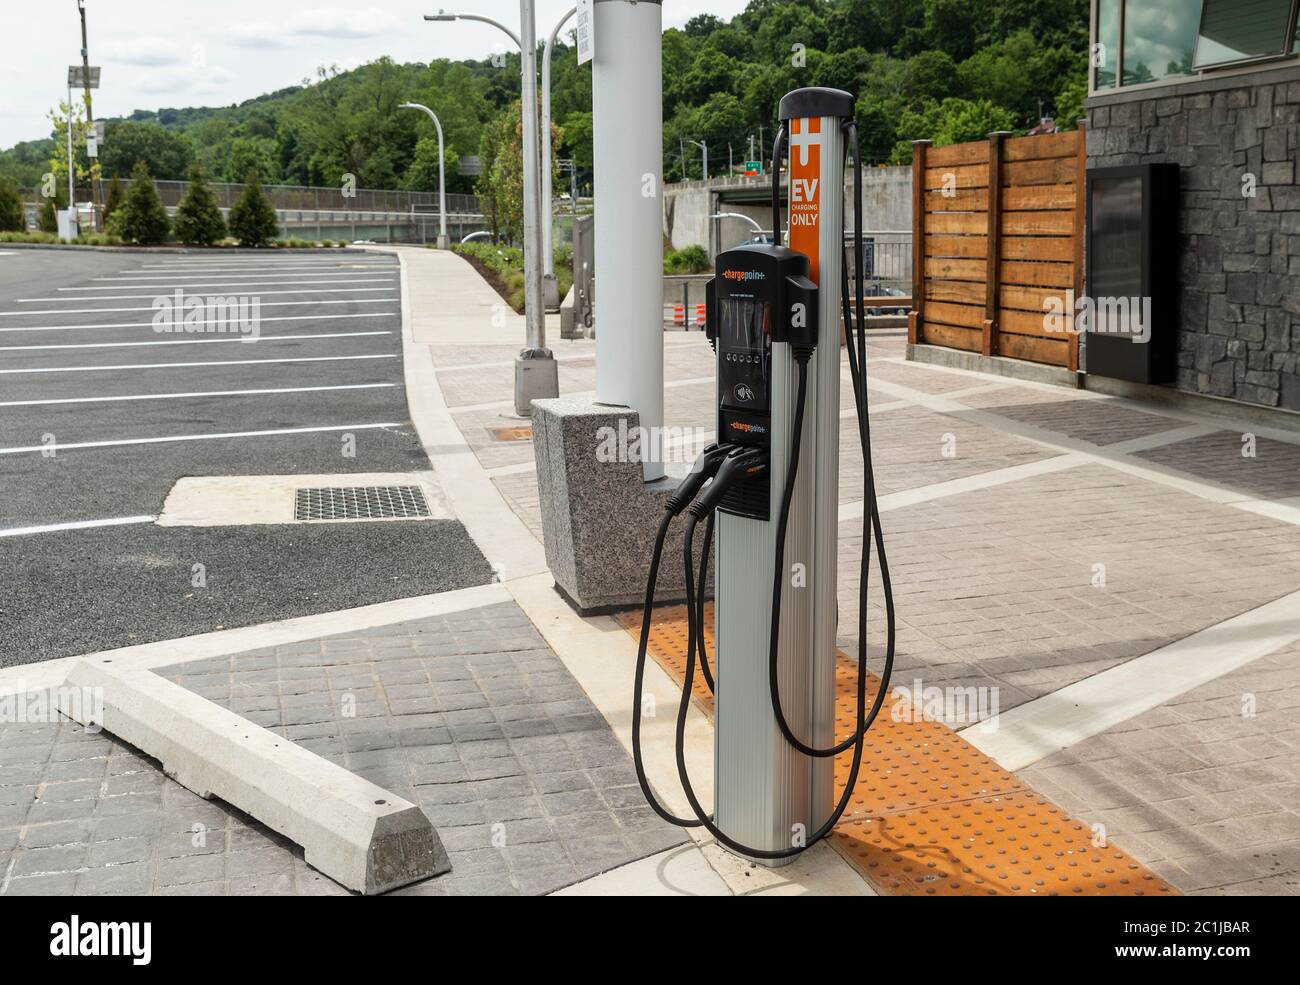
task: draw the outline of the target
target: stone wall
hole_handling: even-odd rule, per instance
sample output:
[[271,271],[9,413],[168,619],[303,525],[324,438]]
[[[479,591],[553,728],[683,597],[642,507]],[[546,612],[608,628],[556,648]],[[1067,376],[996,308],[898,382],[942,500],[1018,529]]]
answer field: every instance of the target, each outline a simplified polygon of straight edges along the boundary
[[1182,166],[1179,244],[1181,259],[1181,310],[1177,384],[1178,389],[1300,411],[1300,194],[1296,163],[1300,148],[1300,65],[1232,77],[1209,78],[1170,87],[1096,97],[1089,101],[1088,167],[1174,162]]

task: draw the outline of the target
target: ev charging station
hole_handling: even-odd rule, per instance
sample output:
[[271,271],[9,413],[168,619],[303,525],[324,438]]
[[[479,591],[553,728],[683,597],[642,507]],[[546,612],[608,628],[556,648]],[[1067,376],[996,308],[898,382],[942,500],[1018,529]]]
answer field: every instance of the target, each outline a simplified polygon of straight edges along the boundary
[[[718,255],[707,295],[707,331],[717,365],[717,438],[668,501],[651,562],[636,673],[633,751],[637,775],[648,801],[660,816],[683,827],[703,827],[734,852],[771,865],[786,862],[825,836],[847,808],[861,763],[864,736],[884,701],[894,652],[893,604],[871,470],[862,302],[850,305],[843,231],[844,165],[850,140],[860,180],[853,96],[840,90],[806,87],[782,98],[772,163],[774,244],[747,244]],[[678,711],[676,756],[680,781],[695,817],[677,818],[659,804],[644,774],[639,741],[642,688],[654,590],[668,528],[679,516],[687,524],[684,557],[688,630],[687,669]],[[861,584],[859,596],[856,726],[849,738],[835,742],[841,310],[866,471]],[[699,804],[686,769],[684,734],[697,658],[715,700],[714,809]],[[869,713],[866,706],[866,589],[873,534],[886,604],[888,642],[881,682]],[[715,563],[715,656],[712,675],[703,631],[704,595],[709,563]],[[788,144],[788,247],[781,245],[780,163]],[[833,757],[851,749],[854,755],[847,786],[836,796]],[[704,553],[697,579],[692,569],[696,526],[704,523]],[[861,264],[861,180],[856,181],[855,256]]]

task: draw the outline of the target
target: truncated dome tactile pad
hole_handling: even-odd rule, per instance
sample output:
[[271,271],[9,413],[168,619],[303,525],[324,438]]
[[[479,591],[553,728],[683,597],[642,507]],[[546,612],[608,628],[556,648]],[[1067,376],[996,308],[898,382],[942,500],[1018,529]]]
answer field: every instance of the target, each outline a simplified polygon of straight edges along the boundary
[[[888,698],[866,738],[862,763],[853,798],[829,842],[881,892],[896,895],[1175,895],[1175,889],[1083,823],[1074,819],[974,747],[945,724],[915,716],[890,716],[892,702]],[[684,606],[658,609],[650,635],[649,653],[676,682],[684,680],[687,634]],[[837,735],[848,735],[856,718],[856,662],[841,652],[837,669]],[[697,666],[693,691],[695,703],[711,717],[714,704]],[[633,636],[640,637],[641,611],[637,610],[615,616]],[[714,657],[712,604],[706,606],[705,635],[711,661]],[[846,753],[836,759],[836,779],[845,783],[852,755]],[[870,674],[867,700],[870,705],[880,680]]]

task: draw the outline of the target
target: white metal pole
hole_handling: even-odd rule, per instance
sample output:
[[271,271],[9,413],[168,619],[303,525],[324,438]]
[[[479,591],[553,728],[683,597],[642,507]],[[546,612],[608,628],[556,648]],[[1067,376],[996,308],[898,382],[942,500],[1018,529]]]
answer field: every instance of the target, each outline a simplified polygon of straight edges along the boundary
[[542,276],[542,246],[539,183],[539,120],[537,78],[537,53],[534,0],[520,0],[520,38],[522,75],[524,240],[526,348],[517,355],[515,379],[515,410],[520,415],[531,414],[532,399],[558,396],[557,368],[552,353],[546,348],[544,299]]
[[575,7],[569,9],[556,24],[548,38],[543,52],[541,112],[540,128],[541,136],[540,188],[541,192],[541,212],[543,220],[543,239],[544,277],[551,280],[555,278],[553,247],[552,190],[550,167],[551,149],[551,66],[553,50],[562,27],[577,12]]
[[[443,131],[439,120],[435,113],[428,107],[422,104],[410,103],[402,103],[399,108],[419,109],[426,113],[434,123],[437,132],[439,148],[439,195],[440,217],[440,231],[437,243],[437,248],[443,250],[448,249],[448,241],[446,219],[445,176],[445,148]],[[412,200],[411,208],[414,217],[414,201]]]
[[439,147],[439,192],[440,226],[439,238],[437,245],[439,250],[446,250],[448,246],[446,197],[445,182],[445,149],[443,132],[439,121],[435,115],[434,120],[438,135]]
[[[596,293],[597,402],[628,406],[636,410],[646,434],[658,436],[662,431],[664,399],[662,201],[662,80],[661,57],[662,12],[659,0],[605,0],[594,5],[593,116],[595,183],[595,251],[601,262]],[[659,441],[642,441],[644,478],[649,482],[665,475]]]
[[70,84],[68,90],[68,107],[66,120],[68,164],[69,169],[68,182],[68,228],[71,236],[77,236],[77,227],[75,205],[75,179],[74,170],[73,127],[72,90]]

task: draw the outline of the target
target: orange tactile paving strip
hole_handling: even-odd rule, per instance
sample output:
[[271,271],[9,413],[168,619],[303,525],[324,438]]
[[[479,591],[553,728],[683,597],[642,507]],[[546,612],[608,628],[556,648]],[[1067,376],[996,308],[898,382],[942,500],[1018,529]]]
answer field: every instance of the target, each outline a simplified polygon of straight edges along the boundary
[[[1172,895],[1175,890],[1121,850],[1093,845],[1093,831],[1035,792],[1015,774],[1005,770],[941,722],[890,715],[889,699],[867,736],[856,790],[847,812],[829,840],[881,892],[904,895]],[[658,609],[650,635],[650,654],[679,684],[684,678],[687,639],[685,608],[679,605]],[[849,734],[855,719],[855,662],[841,653],[837,673],[837,734]],[[697,666],[693,692],[695,703],[711,717],[714,704]],[[640,609],[615,616],[633,636],[639,636],[642,621]],[[846,781],[851,756],[837,757],[835,774],[840,784]],[[713,660],[712,604],[706,607],[706,641]],[[873,674],[869,682],[869,702],[879,681]]]

